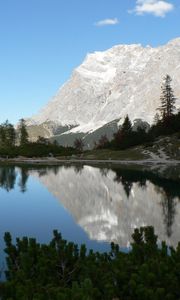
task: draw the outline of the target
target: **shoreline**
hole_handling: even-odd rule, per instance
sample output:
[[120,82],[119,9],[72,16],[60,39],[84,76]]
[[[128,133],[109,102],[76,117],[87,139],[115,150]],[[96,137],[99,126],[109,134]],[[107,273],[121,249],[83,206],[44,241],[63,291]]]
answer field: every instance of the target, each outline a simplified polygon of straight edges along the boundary
[[154,159],[133,160],[127,160],[129,159],[124,160],[120,160],[116,159],[117,160],[107,159],[94,159],[70,158],[64,159],[50,158],[44,157],[46,158],[20,158],[4,159],[0,159],[0,164],[17,164],[15,163],[22,164],[30,164],[37,165],[41,164],[52,165],[59,165],[69,163],[79,163],[86,164],[84,163],[99,164],[105,163],[112,164],[123,164],[134,165],[132,164],[139,165],[167,165],[171,166],[180,164],[180,160]]

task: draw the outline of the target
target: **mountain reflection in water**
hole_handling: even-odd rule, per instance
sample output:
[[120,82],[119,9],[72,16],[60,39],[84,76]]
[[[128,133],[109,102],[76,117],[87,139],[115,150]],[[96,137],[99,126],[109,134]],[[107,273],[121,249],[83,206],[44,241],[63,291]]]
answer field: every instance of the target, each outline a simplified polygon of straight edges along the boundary
[[122,247],[126,247],[130,245],[133,229],[140,226],[153,225],[160,240],[165,240],[168,244],[176,246],[180,238],[180,185],[178,181],[169,180],[161,178],[150,172],[137,171],[117,168],[109,169],[81,165],[75,166],[38,167],[30,168],[24,166],[22,168],[8,167],[0,167],[0,187],[9,191],[14,187],[18,173],[18,185],[21,192],[25,193],[28,188],[28,176],[38,179],[49,191],[53,195],[57,198],[64,207],[73,217],[78,224],[84,229],[90,238],[99,241],[116,242]]
[[120,169],[102,169],[89,166],[67,167],[63,166],[55,170],[47,168],[47,172],[43,171],[33,172],[32,174],[38,178],[72,215],[76,221],[88,234],[91,239],[107,241],[109,242],[113,241],[124,247],[129,246],[133,229],[140,226],[153,225],[160,240],[166,240],[167,244],[176,245],[180,239],[180,186],[178,182],[160,178],[149,172],[145,172]]

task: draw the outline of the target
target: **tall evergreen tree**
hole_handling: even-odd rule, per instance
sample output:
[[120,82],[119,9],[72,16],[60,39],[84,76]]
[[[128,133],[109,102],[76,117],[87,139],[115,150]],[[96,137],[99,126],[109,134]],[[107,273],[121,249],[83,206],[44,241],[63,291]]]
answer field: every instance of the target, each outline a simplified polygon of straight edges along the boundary
[[84,144],[82,139],[80,138],[76,138],[74,142],[74,147],[77,151],[82,152],[83,150]]
[[126,116],[122,125],[122,126],[121,130],[124,135],[127,135],[131,133],[132,131],[132,124],[130,120],[128,115],[126,115]]
[[26,126],[25,121],[24,119],[20,119],[19,131],[20,135],[20,145],[22,146],[27,144],[28,142],[28,134]]
[[7,119],[3,124],[0,125],[0,146],[3,147],[11,147],[15,145],[15,141],[16,137],[14,126],[10,123],[9,122]]
[[164,77],[164,81],[161,87],[161,98],[160,96],[161,103],[160,107],[157,109],[160,111],[161,115],[163,121],[167,119],[172,116],[175,109],[175,105],[176,99],[174,95],[173,88],[172,90],[171,83],[172,79],[171,78],[169,75],[167,75]]
[[0,127],[0,147],[3,147],[5,144],[6,139],[5,130],[3,124],[1,124]]
[[7,123],[6,130],[6,140],[7,146],[11,147],[15,145],[16,137],[16,133],[13,125],[9,123]]

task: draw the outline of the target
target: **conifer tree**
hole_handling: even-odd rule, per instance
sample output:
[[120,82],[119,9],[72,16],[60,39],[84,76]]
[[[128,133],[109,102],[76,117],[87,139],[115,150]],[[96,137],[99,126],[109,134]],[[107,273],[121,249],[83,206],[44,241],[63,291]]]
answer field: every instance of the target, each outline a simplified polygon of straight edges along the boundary
[[77,151],[82,152],[83,150],[84,144],[82,139],[80,138],[76,138],[74,142],[74,147]]
[[173,88],[172,90],[171,83],[172,79],[171,78],[169,75],[167,75],[164,77],[164,81],[161,87],[161,96],[160,98],[161,102],[161,106],[157,109],[160,111],[161,115],[163,121],[167,119],[172,116],[175,109],[175,105],[176,99],[174,95]]
[[2,123],[0,126],[0,147],[3,147],[5,145],[6,137],[4,127]]
[[20,145],[22,146],[27,144],[28,142],[28,133],[26,127],[25,121],[24,119],[20,119],[19,131],[20,135]]
[[128,115],[126,115],[124,122],[123,122],[121,130],[123,134],[127,135],[131,133],[132,131],[132,124],[130,120]]
[[8,122],[6,129],[6,135],[7,145],[11,147],[15,145],[16,137],[16,133],[13,125],[9,123]]
[[11,147],[15,145],[15,140],[16,136],[14,126],[10,123],[9,122],[7,119],[3,124],[0,125],[0,143],[1,147]]
[[107,134],[105,134],[101,136],[96,146],[97,149],[101,149],[105,148],[108,144],[109,141],[106,135]]

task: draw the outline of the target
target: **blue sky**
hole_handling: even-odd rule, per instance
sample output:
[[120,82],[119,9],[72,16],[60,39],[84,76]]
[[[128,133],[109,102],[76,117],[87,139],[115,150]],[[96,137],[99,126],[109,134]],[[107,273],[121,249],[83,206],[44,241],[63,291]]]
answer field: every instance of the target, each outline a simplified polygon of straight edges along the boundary
[[131,0],[0,0],[0,108],[0,123],[7,119],[11,122],[15,123],[20,117],[28,117],[38,112],[57,91],[60,86],[69,78],[74,68],[82,62],[88,52],[92,52],[98,50],[105,50],[117,44],[123,44],[140,43],[144,45],[148,44],[154,46],[161,45],[176,37],[180,36],[180,0]]

